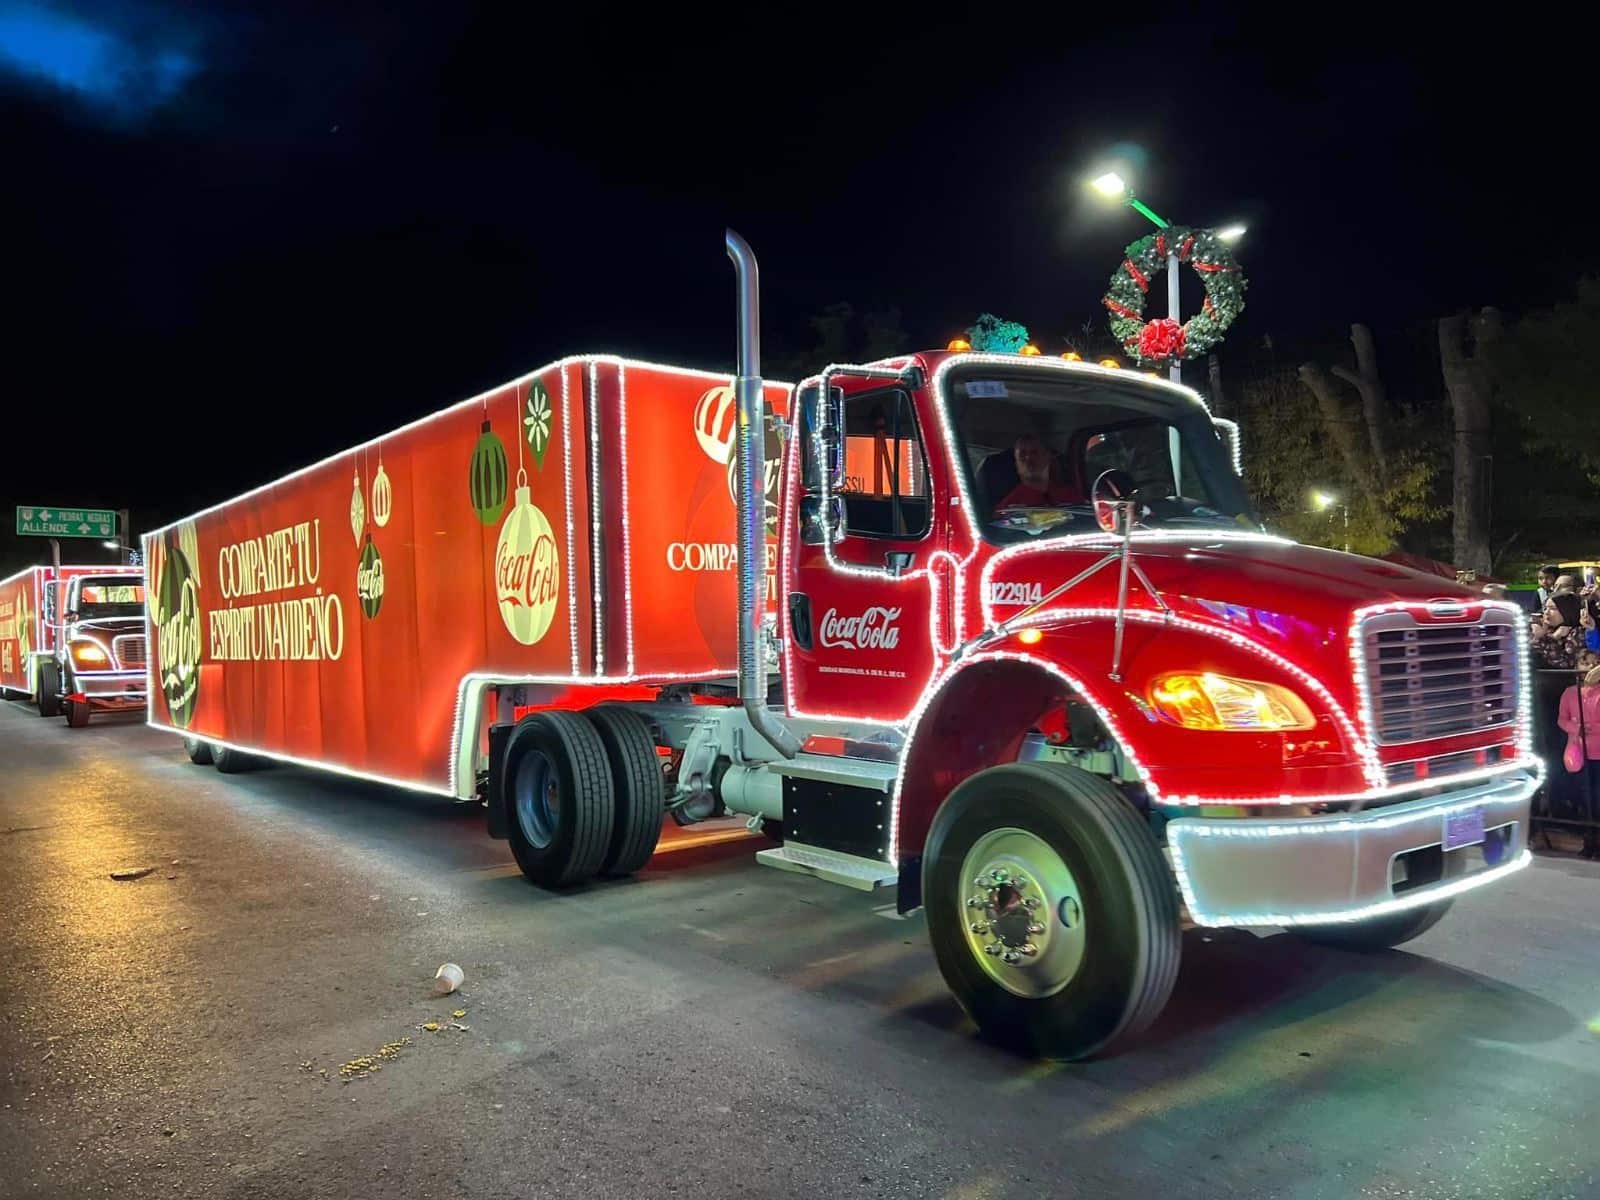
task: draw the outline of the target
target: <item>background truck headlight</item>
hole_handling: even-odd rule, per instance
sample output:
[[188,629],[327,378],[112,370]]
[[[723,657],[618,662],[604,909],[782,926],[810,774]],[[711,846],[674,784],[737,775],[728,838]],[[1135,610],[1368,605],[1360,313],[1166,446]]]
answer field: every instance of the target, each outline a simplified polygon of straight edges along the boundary
[[105,649],[95,642],[81,641],[72,643],[69,648],[74,664],[86,668],[98,668],[106,666],[109,662],[109,656]]

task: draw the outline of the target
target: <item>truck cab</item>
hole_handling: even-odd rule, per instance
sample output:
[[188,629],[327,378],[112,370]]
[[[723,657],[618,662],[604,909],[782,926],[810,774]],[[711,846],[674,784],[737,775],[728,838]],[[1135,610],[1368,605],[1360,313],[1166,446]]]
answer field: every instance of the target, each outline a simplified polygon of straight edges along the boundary
[[60,631],[37,665],[37,705],[42,716],[65,716],[68,726],[81,729],[98,712],[142,710],[146,706],[145,593],[143,572],[109,569],[103,572],[75,573],[49,586],[46,619]]
[[[1528,804],[1542,770],[1531,749],[1526,634],[1514,607],[1386,563],[1296,544],[1260,528],[1232,459],[1233,447],[1192,390],[1125,370],[1010,355],[927,353],[861,367],[832,367],[800,387],[783,545],[783,672],[787,717],[876,726],[878,737],[820,741],[768,768],[785,775],[784,848],[763,854],[772,864],[847,879],[852,859],[879,859],[898,886],[901,910],[924,905],[942,971],[975,1019],[1037,1049],[1078,1052],[1150,1019],[1156,976],[1176,969],[1178,898],[1198,925],[1283,926],[1358,949],[1396,944],[1432,925],[1459,892],[1492,883],[1527,863]],[[1091,961],[1121,980],[1104,1026],[1081,1020]],[[888,781],[850,792],[851,755],[862,780]],[[887,745],[892,771],[870,761]]]

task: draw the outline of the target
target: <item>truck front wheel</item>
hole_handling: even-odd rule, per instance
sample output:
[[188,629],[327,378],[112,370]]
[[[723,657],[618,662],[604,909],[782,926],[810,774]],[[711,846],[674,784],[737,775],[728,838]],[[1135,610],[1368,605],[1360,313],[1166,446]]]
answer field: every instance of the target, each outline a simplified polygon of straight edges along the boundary
[[932,944],[941,972],[957,999],[987,1037],[1043,1058],[1077,1060],[1099,1053],[1148,1025],[1161,1010],[1175,982],[1180,956],[1179,901],[1159,847],[1142,818],[1109,783],[1064,764],[1018,763],[991,768],[967,779],[950,794],[935,817],[923,857],[923,894]]
[[545,887],[565,887],[587,880],[599,871],[608,849],[615,819],[614,788],[604,746],[594,726],[581,714],[557,711],[531,715],[519,723],[506,743],[503,772],[509,818],[508,834],[514,856],[525,877]]
[[92,712],[90,705],[87,701],[69,699],[65,703],[65,712],[67,725],[71,728],[83,728],[89,724]]
[[43,661],[39,663],[36,677],[37,689],[37,705],[39,713],[42,717],[51,718],[61,715],[60,682],[59,667],[53,662]]
[[1370,952],[1394,947],[1419,936],[1438,923],[1448,911],[1452,902],[1446,900],[1385,917],[1363,921],[1322,925],[1291,926],[1291,931],[1303,939],[1315,943],[1358,952]]

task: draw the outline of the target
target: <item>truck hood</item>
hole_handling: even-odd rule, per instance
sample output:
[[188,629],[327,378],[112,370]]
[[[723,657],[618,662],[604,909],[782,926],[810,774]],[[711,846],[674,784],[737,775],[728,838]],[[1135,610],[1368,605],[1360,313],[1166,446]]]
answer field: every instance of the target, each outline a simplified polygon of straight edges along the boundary
[[133,633],[144,633],[145,620],[140,617],[115,617],[85,620],[74,623],[70,628],[72,634],[86,634],[107,637]]
[[[1134,560],[1176,613],[1224,625],[1299,662],[1322,658],[1331,677],[1348,675],[1348,633],[1357,609],[1395,601],[1482,600],[1482,595],[1462,585],[1379,560],[1273,539],[1176,535],[1163,531],[1158,537],[1134,538]],[[1022,610],[1020,604],[999,603],[1001,599],[1033,598],[1035,584],[1045,593],[1074,576],[1116,544],[1109,539],[1053,547],[1048,541],[1022,552],[1009,552],[990,566],[988,594],[994,603],[993,618],[1001,620]],[[1114,563],[1046,607],[1104,608],[1116,605],[1118,571]],[[1129,607],[1153,608],[1156,604],[1137,581],[1130,578]],[[1022,589],[995,588],[1002,581],[1021,582]]]

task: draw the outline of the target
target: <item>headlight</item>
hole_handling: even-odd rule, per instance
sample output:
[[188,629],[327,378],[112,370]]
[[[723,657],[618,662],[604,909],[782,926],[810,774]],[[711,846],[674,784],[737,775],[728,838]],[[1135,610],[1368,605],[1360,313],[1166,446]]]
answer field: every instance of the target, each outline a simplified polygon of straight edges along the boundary
[[1292,690],[1273,684],[1205,673],[1182,672],[1160,675],[1149,686],[1148,697],[1152,706],[1161,717],[1181,727],[1199,730],[1269,732],[1310,729],[1316,724],[1308,707]]
[[71,656],[76,664],[87,667],[97,667],[106,665],[109,661],[109,657],[105,649],[95,642],[85,641],[71,643],[70,650]]

